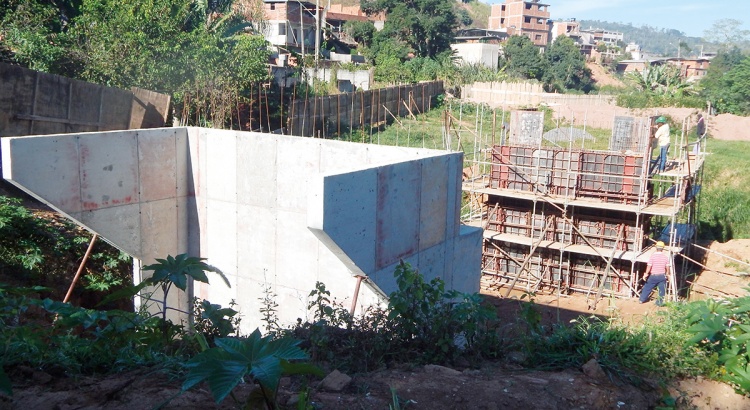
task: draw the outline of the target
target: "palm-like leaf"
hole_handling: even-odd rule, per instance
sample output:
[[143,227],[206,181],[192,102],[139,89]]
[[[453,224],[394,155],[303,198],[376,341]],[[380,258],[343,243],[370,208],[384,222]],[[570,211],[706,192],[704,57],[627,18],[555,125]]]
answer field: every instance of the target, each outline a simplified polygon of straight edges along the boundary
[[304,360],[308,358],[305,352],[298,347],[299,341],[288,338],[273,340],[270,336],[262,337],[260,332],[257,328],[250,336],[244,339],[232,338],[220,338],[216,340],[216,347],[205,351],[197,355],[185,365],[190,369],[181,389],[186,390],[203,381],[207,381],[216,402],[222,401],[245,376],[249,376],[260,384],[264,390],[271,393],[275,392],[282,374],[301,373],[320,374],[319,370],[314,366],[290,362],[294,360]]
[[227,286],[232,287],[224,274],[217,268],[203,262],[206,258],[190,257],[185,254],[180,254],[175,257],[169,256],[165,259],[156,259],[157,263],[145,266],[143,269],[149,271],[153,271],[152,277],[143,282],[150,284],[172,283],[181,290],[186,290],[188,281],[188,277],[201,282],[208,283],[209,281],[206,272],[213,272],[218,274],[223,280]]

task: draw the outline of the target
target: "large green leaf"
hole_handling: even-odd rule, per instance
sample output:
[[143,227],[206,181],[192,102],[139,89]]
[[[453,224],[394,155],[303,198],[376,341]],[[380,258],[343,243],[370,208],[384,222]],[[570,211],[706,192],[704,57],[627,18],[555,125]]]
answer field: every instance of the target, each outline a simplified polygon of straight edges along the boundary
[[703,320],[689,327],[687,331],[694,334],[694,336],[688,340],[688,343],[693,344],[705,339],[713,341],[716,335],[722,332],[726,329],[726,320],[723,316],[715,315],[703,317]]
[[726,380],[739,386],[745,393],[750,392],[750,364],[747,364],[744,368],[738,365],[732,366],[727,366],[727,375],[724,376],[725,380]]
[[241,380],[245,376],[250,376],[256,381],[270,394],[276,391],[281,376],[287,372],[321,374],[317,368],[310,366],[294,366],[289,360],[303,360],[308,359],[306,353],[298,347],[299,341],[287,338],[273,340],[270,336],[262,337],[261,332],[257,329],[245,339],[235,338],[219,338],[215,340],[216,346],[197,355],[185,365],[190,369],[182,388],[186,390],[205,380],[209,384],[213,396],[217,403],[224,399]]
[[241,380],[243,376],[247,373],[248,367],[247,363],[241,360],[237,360],[228,352],[221,349],[213,348],[205,351],[197,355],[185,364],[189,371],[183,384],[182,389],[187,390],[200,382],[207,381],[211,389],[216,402],[220,402]]
[[170,255],[165,259],[156,259],[157,263],[142,267],[145,271],[153,271],[152,276],[144,281],[151,285],[161,284],[165,282],[172,283],[181,290],[186,290],[189,277],[197,281],[208,283],[209,281],[206,272],[212,272],[217,273],[227,286],[232,287],[224,274],[217,268],[209,265],[203,262],[206,258],[190,257],[185,254],[180,254],[175,257]]

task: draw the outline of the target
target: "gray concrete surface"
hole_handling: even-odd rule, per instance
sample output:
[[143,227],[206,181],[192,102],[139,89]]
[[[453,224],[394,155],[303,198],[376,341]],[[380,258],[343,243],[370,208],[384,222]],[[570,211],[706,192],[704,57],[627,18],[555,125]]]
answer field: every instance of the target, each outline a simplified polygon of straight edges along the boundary
[[[402,148],[256,133],[196,128],[165,128],[159,129],[7,138],[2,140],[3,177],[131,254],[143,264],[154,263],[154,259],[184,253],[207,258],[207,262],[223,270],[233,287],[228,288],[212,273],[209,284],[195,283],[193,295],[224,305],[235,299],[243,316],[242,329],[246,333],[261,325],[259,309],[264,287],[269,286],[279,306],[279,317],[284,324],[306,316],[307,297],[317,281],[323,282],[336,300],[349,307],[358,274],[370,278],[360,292],[358,306],[380,303],[383,295],[396,289],[392,271],[401,258],[419,269],[427,278],[440,277],[452,288],[467,292],[479,291],[481,230],[459,225],[462,154],[435,150]],[[174,294],[170,304],[187,309],[189,294]],[[136,282],[149,272],[136,271]]]

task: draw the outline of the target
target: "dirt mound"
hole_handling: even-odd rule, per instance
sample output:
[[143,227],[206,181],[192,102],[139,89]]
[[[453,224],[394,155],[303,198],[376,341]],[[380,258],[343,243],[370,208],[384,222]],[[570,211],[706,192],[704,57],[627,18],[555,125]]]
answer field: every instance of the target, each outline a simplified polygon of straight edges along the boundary
[[606,86],[623,87],[625,84],[620,80],[609,72],[606,68],[596,63],[589,62],[585,64],[591,71],[593,80],[599,87]]
[[707,122],[708,134],[714,138],[724,140],[737,140],[750,141],[750,117],[743,117],[730,114],[720,114],[720,115],[709,117]]

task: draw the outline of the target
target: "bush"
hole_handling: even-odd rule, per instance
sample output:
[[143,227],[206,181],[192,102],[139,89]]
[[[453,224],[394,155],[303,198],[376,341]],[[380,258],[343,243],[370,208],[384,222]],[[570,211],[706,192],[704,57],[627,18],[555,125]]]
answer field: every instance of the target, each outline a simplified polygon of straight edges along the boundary
[[714,374],[716,367],[713,355],[696,347],[684,344],[690,335],[686,330],[684,308],[680,306],[673,306],[661,316],[659,321],[637,325],[625,325],[614,319],[604,321],[594,316],[587,318],[582,317],[573,321],[571,326],[556,325],[547,335],[530,334],[523,338],[520,345],[528,355],[527,365],[537,368],[552,369],[562,369],[581,366],[594,357],[603,368],[611,374],[635,381],[638,375],[645,375],[666,380],[679,377]]
[[434,363],[451,364],[460,358],[477,363],[481,359],[495,356],[498,345],[495,330],[494,310],[483,303],[480,294],[463,294],[453,291],[446,291],[444,282],[437,278],[425,283],[423,276],[403,261],[394,272],[399,289],[392,292],[387,309],[372,308],[355,318],[343,307],[330,299],[330,294],[321,282],[312,292],[309,307],[315,320],[311,323],[300,323],[286,331],[305,342],[309,346],[313,360],[327,362],[333,367],[356,371],[369,371],[393,363]]

